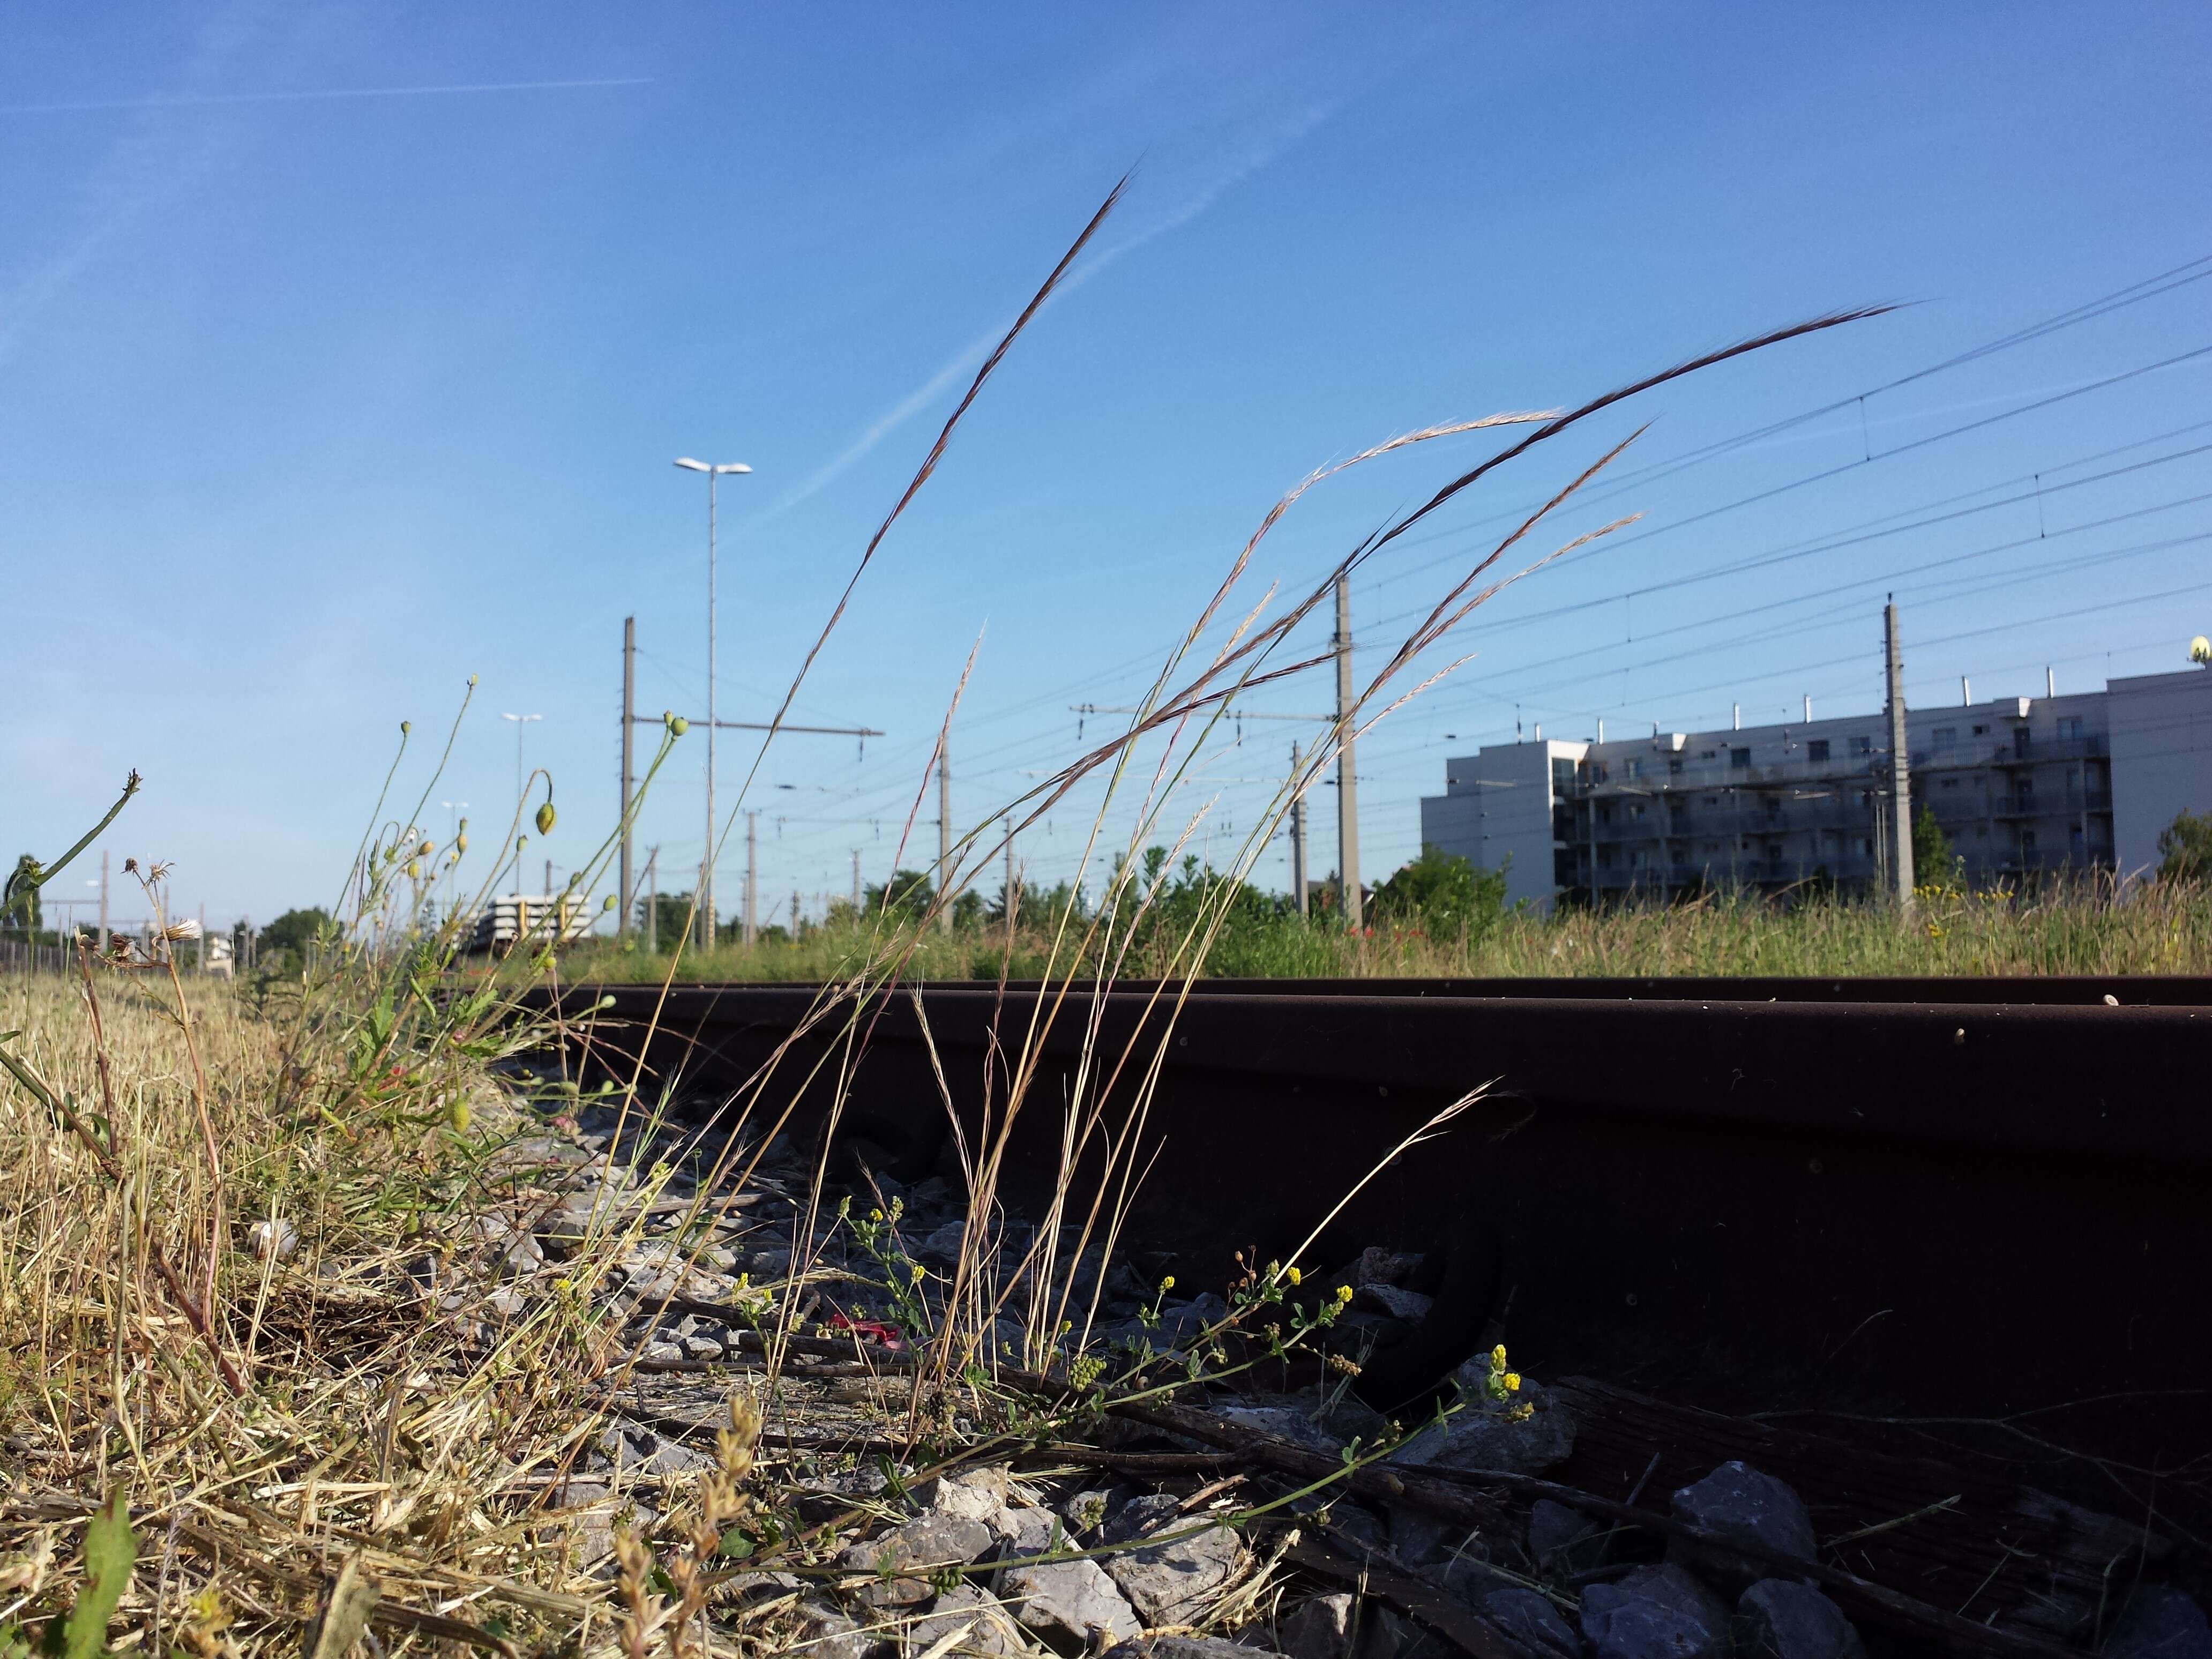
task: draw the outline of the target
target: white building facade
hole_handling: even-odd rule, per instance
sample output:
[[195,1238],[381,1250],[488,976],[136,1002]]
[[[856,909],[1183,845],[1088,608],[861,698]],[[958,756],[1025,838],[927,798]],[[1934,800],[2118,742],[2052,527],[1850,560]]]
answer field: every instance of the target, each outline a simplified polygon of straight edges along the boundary
[[[1547,908],[1562,894],[1588,900],[1729,889],[1778,891],[1812,884],[1863,892],[1886,878],[1891,811],[1887,724],[1880,710],[1860,716],[1696,733],[1660,732],[1609,741],[1541,740],[1494,746],[1447,761],[1446,793],[1421,800],[1422,841],[1486,867],[1507,869],[1507,898]],[[1911,814],[1926,805],[1949,836],[1972,883],[2025,878],[2055,871],[2105,869],[2136,877],[2157,864],[2156,838],[2182,809],[2212,812],[2212,672],[2194,671],[2112,681],[2106,691],[1907,711]]]

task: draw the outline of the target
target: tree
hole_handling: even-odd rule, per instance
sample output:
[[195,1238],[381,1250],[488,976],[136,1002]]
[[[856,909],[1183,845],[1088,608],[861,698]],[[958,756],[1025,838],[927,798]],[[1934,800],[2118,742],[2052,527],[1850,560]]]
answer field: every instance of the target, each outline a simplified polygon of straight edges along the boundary
[[1950,881],[1957,870],[1959,860],[1951,841],[1928,805],[1923,804],[1911,825],[1911,848],[1915,884],[1920,885],[1935,885]]
[[2200,882],[2212,877],[2212,812],[2197,812],[2185,808],[2159,836],[2157,846],[2162,858],[2158,874],[2160,880],[2171,882]]
[[1463,856],[1449,854],[1432,845],[1424,845],[1419,857],[1401,867],[1374,889],[1373,908],[1376,920],[1401,927],[1419,928],[1433,935],[1480,931],[1504,913],[1507,878],[1505,866],[1495,871],[1481,869]]
[[658,949],[671,950],[684,938],[687,927],[694,924],[692,892],[688,890],[675,893],[658,893],[635,900],[636,925],[641,935],[651,934]]
[[871,885],[866,889],[866,908],[872,912],[895,911],[908,918],[917,917],[926,913],[936,896],[934,887],[927,873],[909,870],[898,870],[884,885]]
[[287,953],[303,959],[312,944],[331,923],[331,916],[319,907],[289,909],[265,927],[258,937],[257,948],[262,956],[273,961]]
[[42,922],[40,885],[44,875],[35,856],[27,853],[21,856],[13,879],[8,884],[10,895],[0,920],[9,927],[20,927],[34,938]]

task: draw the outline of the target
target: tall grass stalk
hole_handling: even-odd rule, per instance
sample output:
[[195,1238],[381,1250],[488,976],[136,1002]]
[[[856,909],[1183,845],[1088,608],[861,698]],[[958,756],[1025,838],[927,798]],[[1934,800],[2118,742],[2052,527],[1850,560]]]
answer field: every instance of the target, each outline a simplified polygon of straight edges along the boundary
[[[472,904],[436,920],[428,900],[463,855],[419,827],[446,758],[441,756],[408,811],[385,812],[406,759],[405,726],[331,926],[296,976],[256,1003],[221,989],[186,994],[166,948],[85,962],[86,988],[29,979],[0,986],[11,1075],[0,1103],[0,1323],[27,1335],[0,1352],[0,1409],[56,1498],[0,1518],[87,1514],[98,1494],[128,1484],[140,1524],[214,1540],[212,1553],[295,1591],[340,1544],[369,1552],[394,1597],[583,1630],[562,1519],[514,1495],[569,1471],[631,1365],[593,1292],[627,1259],[644,1213],[594,1207],[580,1247],[541,1304],[500,1322],[446,1291],[491,1215],[527,1212],[532,1195],[513,1192],[518,1139],[587,1098],[573,1075],[497,1087],[494,1070],[528,1050],[592,1035],[523,1018],[520,991],[611,963],[559,957],[560,912],[540,921],[500,969],[462,962],[462,921],[522,859],[530,801],[540,835],[553,828],[551,777],[532,773]],[[1190,845],[1207,815],[1185,807],[1194,764],[1233,697],[1333,665],[1292,643],[1339,580],[1491,472],[1626,398],[1730,358],[1869,313],[1827,315],[1684,362],[1563,412],[1496,415],[1409,432],[1306,478],[1268,510],[1159,670],[1130,724],[957,837],[930,906],[910,923],[880,915],[813,958],[820,988],[803,1027],[751,1078],[710,1099],[689,1138],[711,1165],[675,1237],[732,1201],[811,1085],[827,1084],[832,1133],[887,998],[954,956],[1045,983],[1018,1028],[1001,1030],[982,1079],[939,1078],[967,1182],[965,1236],[913,1382],[908,1437],[921,1438],[928,1401],[987,1387],[985,1367],[1068,1376],[1138,1185],[1155,1082],[1190,985],[1242,939],[1236,898],[1285,813],[1356,738],[1437,677],[1412,678],[1478,605],[1604,528],[1530,557],[1522,544],[1632,439],[1610,447],[1441,590],[1235,848],[1220,880],[1185,904],[1142,849]],[[1265,538],[1308,491],[1348,467],[1496,427],[1522,434],[1355,546],[1291,605],[1270,615],[1273,589],[1232,611]],[[1017,836],[1081,787],[1097,792],[1079,880],[1097,882],[1098,902],[1008,921],[988,945],[939,931],[939,917]],[[889,534],[945,456],[957,425],[1115,205],[1116,186],[1001,340],[866,547],[782,703],[787,708]],[[1059,1138],[1059,1177],[1025,1251],[1006,1261],[1000,1181],[1016,1130],[1041,1112]],[[791,1282],[768,1322],[770,1401],[824,1229],[827,1162],[793,1218]],[[631,1130],[666,1126],[678,1079],[644,1079],[642,1062],[596,1087],[618,1113],[601,1193]],[[1103,1036],[1104,988],[1134,976],[1149,981],[1156,1014],[1117,1048]],[[648,1549],[632,1540],[619,1553],[633,1656],[654,1625]],[[501,1629],[415,1609],[404,1630],[513,1656]],[[1046,1042],[1066,1021],[1083,1038],[1066,1095],[1039,1099]],[[702,1504],[674,1632],[687,1628],[723,1493]],[[1232,1292],[1240,1310],[1279,1306],[1295,1263],[1256,1264]],[[228,1652],[221,1608],[195,1597],[179,1644],[210,1657]],[[589,904],[605,880],[625,822],[580,863],[564,896]],[[1449,946],[1345,938],[1336,948],[1373,966]],[[986,1340],[1009,1310],[1022,1315],[1018,1356]],[[672,719],[632,815],[682,732]],[[685,970],[681,948],[656,963],[664,989]],[[198,1266],[198,1299],[161,1263]],[[980,1085],[978,1116],[953,1111]],[[1299,959],[1327,934],[1301,930]]]

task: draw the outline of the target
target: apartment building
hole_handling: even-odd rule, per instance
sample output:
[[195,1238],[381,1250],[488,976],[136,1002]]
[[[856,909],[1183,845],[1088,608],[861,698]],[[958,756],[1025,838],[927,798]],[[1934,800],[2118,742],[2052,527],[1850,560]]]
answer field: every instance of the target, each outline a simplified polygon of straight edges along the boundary
[[[1884,883],[1892,844],[1887,722],[1878,709],[1863,715],[1721,731],[1515,743],[1447,760],[1445,793],[1421,800],[1422,840],[1489,868],[1508,867],[1508,897],[1547,908],[1560,895],[1602,899],[1727,888],[1778,891],[1813,882],[1864,891]],[[2212,672],[2191,672],[2114,680],[2102,691],[1907,710],[1911,813],[1926,805],[1943,827],[1973,883],[2096,867],[2135,875],[2156,864],[2156,836],[2183,808],[2212,811]]]

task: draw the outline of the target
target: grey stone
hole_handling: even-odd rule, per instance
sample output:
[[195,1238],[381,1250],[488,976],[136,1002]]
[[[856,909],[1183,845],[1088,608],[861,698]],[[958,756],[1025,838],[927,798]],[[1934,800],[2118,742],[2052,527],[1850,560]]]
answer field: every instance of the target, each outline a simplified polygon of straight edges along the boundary
[[1635,1570],[1615,1583],[1590,1584],[1583,1592],[1581,1624],[1593,1659],[1727,1659],[1732,1634],[1728,1610],[1703,1584],[1677,1565],[1663,1565]]
[[1483,1610],[1506,1634],[1540,1659],[1580,1659],[1581,1642],[1574,1631],[1548,1598],[1532,1589],[1516,1587],[1490,1591],[1481,1601]]
[[1412,1649],[1420,1640],[1419,1632],[1395,1612],[1371,1601],[1356,1613],[1355,1659],[1394,1659]]
[[1103,1566],[1148,1626],[1194,1623],[1234,1576],[1243,1555],[1241,1539],[1234,1530],[1220,1524],[1194,1531],[1203,1523],[1199,1518],[1176,1515],[1171,1497],[1164,1514],[1156,1509],[1133,1520],[1130,1515],[1151,1500],[1140,1499],[1127,1506],[1109,1531],[1109,1539],[1127,1523],[1125,1536],[1162,1537],[1168,1540],[1103,1559]]
[[1395,1253],[1381,1248],[1370,1246],[1364,1249],[1354,1271],[1355,1285],[1363,1287],[1376,1284],[1400,1285],[1421,1263],[1424,1258],[1420,1255]]
[[[1701,1480],[1673,1493],[1672,1510],[1675,1519],[1728,1538],[1753,1544],[1790,1558],[1809,1561],[1816,1556],[1817,1541],[1811,1519],[1798,1495],[1785,1484],[1736,1460],[1720,1466]],[[1675,1538],[1669,1543],[1668,1559],[1697,1568],[1741,1588],[1777,1573],[1771,1560]]]
[[1765,1578],[1753,1583],[1739,1600],[1735,1632],[1739,1659],[1865,1659],[1865,1650],[1857,1632],[1839,1607],[1817,1589],[1796,1580]]
[[2166,1586],[2145,1586],[2131,1594],[2105,1649],[2106,1659],[2212,1659],[2212,1632],[2203,1608],[2185,1592]]
[[660,1474],[680,1474],[695,1473],[717,1467],[717,1460],[714,1452],[679,1442],[663,1439],[659,1443],[642,1466],[647,1471]]
[[1027,1646],[1012,1620],[994,1597],[971,1583],[963,1583],[939,1595],[928,1614],[916,1620],[901,1633],[901,1652],[917,1659],[941,1640],[964,1628],[952,1649],[954,1654],[1006,1656],[1024,1652]]
[[1287,1659],[1349,1659],[1352,1629],[1353,1596],[1341,1592],[1310,1598],[1278,1625],[1278,1642]]
[[1513,1399],[1516,1407],[1524,1404],[1532,1408],[1528,1417],[1516,1421],[1511,1409],[1475,1398],[1441,1425],[1432,1423],[1412,1437],[1386,1461],[1390,1463],[1534,1474],[1565,1460],[1572,1452],[1576,1431],[1571,1413],[1539,1385],[1528,1381]]
[[934,1265],[951,1266],[957,1263],[964,1237],[964,1221],[955,1220],[946,1223],[930,1232],[910,1248],[914,1259]]
[[1003,1554],[1012,1557],[1032,1556],[1076,1547],[1067,1533],[1064,1520],[1054,1510],[1041,1507],[1008,1507],[988,1518],[986,1522],[1005,1546]]
[[1100,1533],[1104,1543],[1115,1544],[1129,1541],[1164,1528],[1176,1518],[1181,1501],[1175,1494],[1164,1492],[1139,1496],[1121,1505],[1107,1521]]
[[681,1346],[686,1357],[694,1360],[714,1362],[722,1358],[724,1352],[722,1342],[712,1338],[700,1335],[690,1335],[683,1339]]
[[1571,1574],[1588,1570],[1595,1565],[1603,1534],[1602,1528],[1583,1514],[1549,1499],[1540,1498],[1533,1504],[1528,1527],[1528,1553],[1539,1568]]
[[872,1581],[854,1590],[860,1600],[874,1607],[908,1607],[926,1600],[933,1593],[927,1575],[930,1569],[975,1561],[991,1549],[995,1539],[981,1522],[954,1516],[929,1514],[847,1548],[838,1558],[838,1565],[848,1572],[873,1574]]
[[1009,1472],[1006,1465],[994,1465],[938,1476],[917,1487],[915,1498],[926,1510],[988,1523],[1007,1506]]
[[1186,1345],[1195,1340],[1227,1317],[1230,1310],[1227,1303],[1220,1297],[1208,1291],[1188,1301],[1164,1304],[1160,1310],[1159,1326],[1153,1340],[1158,1346]]
[[1403,1504],[1386,1508],[1386,1516],[1392,1553],[1403,1564],[1415,1567],[1428,1563],[1444,1549],[1452,1529],[1448,1523],[1422,1510]]
[[825,1601],[811,1601],[801,1604],[799,1612],[800,1634],[806,1643],[805,1652],[819,1659],[869,1659],[884,1645],[880,1637],[862,1630],[853,1619]]
[[1415,1323],[1424,1321],[1433,1306],[1433,1297],[1382,1281],[1362,1285],[1356,1294],[1360,1305],[1397,1319]]
[[646,1344],[640,1355],[641,1359],[652,1364],[666,1364],[681,1362],[687,1357],[682,1346],[675,1342],[655,1340]]
[[1118,1514],[1130,1497],[1129,1488],[1089,1488],[1069,1495],[1055,1506],[1068,1534],[1090,1543],[1103,1542],[1106,1523]]
[[1486,1544],[1478,1538],[1471,1538],[1460,1546],[1442,1553],[1441,1558],[1422,1569],[1424,1577],[1441,1584],[1449,1595],[1470,1604],[1479,1604],[1490,1591],[1513,1586],[1516,1582],[1492,1565]]
[[1094,1559],[1084,1559],[1008,1569],[1000,1584],[1003,1599],[1023,1624],[1055,1646],[1076,1652],[1090,1646],[1096,1631],[1108,1642],[1122,1642],[1140,1634],[1141,1622],[1115,1584]]

